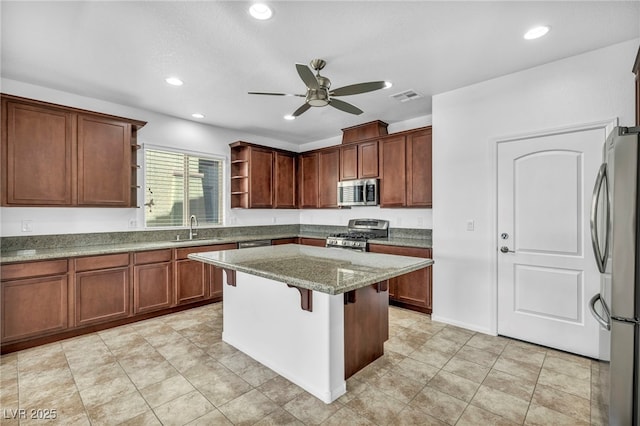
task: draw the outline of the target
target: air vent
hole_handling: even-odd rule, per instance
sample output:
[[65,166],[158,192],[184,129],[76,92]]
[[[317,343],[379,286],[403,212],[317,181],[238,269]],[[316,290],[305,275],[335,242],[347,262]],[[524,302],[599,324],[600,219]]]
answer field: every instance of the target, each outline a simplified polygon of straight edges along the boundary
[[408,101],[417,99],[422,97],[423,96],[411,89],[395,94],[389,96],[392,98],[400,102],[406,102]]

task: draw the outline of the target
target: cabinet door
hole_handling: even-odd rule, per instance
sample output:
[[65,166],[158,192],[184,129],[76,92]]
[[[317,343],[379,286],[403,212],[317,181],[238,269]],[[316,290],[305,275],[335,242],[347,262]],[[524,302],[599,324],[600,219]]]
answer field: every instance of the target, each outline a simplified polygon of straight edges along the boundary
[[299,243],[297,238],[283,238],[281,239],[276,239],[272,240],[272,245],[295,244]]
[[249,208],[272,208],[273,206],[273,151],[266,149],[251,147],[249,165],[250,169],[249,186]]
[[305,154],[300,155],[299,163],[300,171],[299,177],[300,179],[300,193],[299,204],[300,208],[317,208],[319,200],[319,172],[318,168],[319,164],[319,155],[316,151],[315,153]]
[[134,266],[134,280],[133,297],[134,303],[133,310],[135,314],[158,310],[170,307],[173,301],[173,283],[172,266],[170,262],[165,262],[161,263],[154,263]]
[[358,177],[363,179],[368,178],[375,178],[379,177],[379,162],[378,141],[372,141],[374,142],[369,142],[358,144]]
[[124,267],[110,269],[89,271],[76,273],[75,280],[75,294],[76,326],[80,326],[128,317],[130,313],[129,292],[129,267]]
[[353,144],[347,146],[341,147],[340,152],[340,181],[358,179],[358,148],[357,144]]
[[295,155],[291,155],[279,152],[275,152],[274,156],[275,170],[274,176],[275,198],[274,208],[296,208],[296,169],[295,165],[296,159]]
[[326,247],[326,240],[324,239],[308,238],[301,237],[300,240],[299,244],[304,245],[314,246],[321,247]]
[[109,206],[126,207],[130,206],[131,182],[131,124],[105,118],[79,115],[78,120],[78,205]]
[[2,343],[23,338],[34,337],[64,330],[68,325],[68,296],[67,286],[68,282],[66,274],[61,276],[45,277],[2,282],[2,312],[1,339]]
[[74,142],[72,114],[61,110],[9,101],[2,103],[6,110],[3,116],[2,148],[3,164],[3,203],[9,205],[71,205],[73,201],[72,179],[73,173],[73,146]]
[[337,208],[337,185],[339,181],[339,173],[340,153],[340,149],[333,149],[320,151],[318,160],[319,166],[318,177],[319,175],[319,185],[318,206],[321,208]]
[[406,205],[406,161],[405,136],[398,136],[384,139],[381,143],[381,162],[380,207],[401,207]]
[[175,261],[175,289],[176,287],[175,303],[179,305],[193,302],[207,298],[209,291],[209,284],[207,278],[207,265],[202,262],[185,259]]
[[209,298],[215,299],[222,300],[223,294],[223,269],[209,264],[209,275],[210,291]]
[[407,135],[406,144],[407,170],[407,177],[406,188],[407,198],[406,203],[408,207],[432,207],[432,133],[430,128]]
[[[432,309],[432,266],[431,266],[393,278],[389,280],[390,295],[390,300],[399,306],[426,313],[431,313]],[[427,248],[389,246],[372,244],[369,247],[370,252],[396,255],[425,258],[432,258],[432,250]]]

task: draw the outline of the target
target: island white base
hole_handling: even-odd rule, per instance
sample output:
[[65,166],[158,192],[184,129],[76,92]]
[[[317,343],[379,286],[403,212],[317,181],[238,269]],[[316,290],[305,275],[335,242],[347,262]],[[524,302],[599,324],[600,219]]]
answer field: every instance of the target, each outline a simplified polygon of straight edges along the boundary
[[331,295],[315,291],[312,294],[312,312],[301,309],[301,295],[296,288],[290,288],[284,283],[236,271],[235,286],[228,285],[225,279],[223,294],[223,340],[302,388],[327,404],[346,393],[344,333],[344,295]]

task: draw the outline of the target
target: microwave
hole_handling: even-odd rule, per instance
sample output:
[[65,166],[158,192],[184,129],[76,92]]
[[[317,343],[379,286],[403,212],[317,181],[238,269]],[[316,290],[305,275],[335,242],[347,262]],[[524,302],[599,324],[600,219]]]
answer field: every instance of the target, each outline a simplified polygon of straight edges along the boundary
[[362,179],[360,180],[351,180],[338,182],[337,194],[338,200],[338,206],[362,206],[379,205],[379,198],[378,179]]

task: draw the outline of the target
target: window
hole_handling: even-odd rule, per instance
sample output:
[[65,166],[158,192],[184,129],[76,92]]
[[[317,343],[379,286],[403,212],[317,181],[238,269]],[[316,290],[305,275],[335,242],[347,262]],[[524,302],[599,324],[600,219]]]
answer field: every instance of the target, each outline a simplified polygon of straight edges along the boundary
[[223,218],[223,160],[152,149],[145,149],[145,227],[169,227],[188,226],[190,215],[196,215],[200,225],[221,225]]

